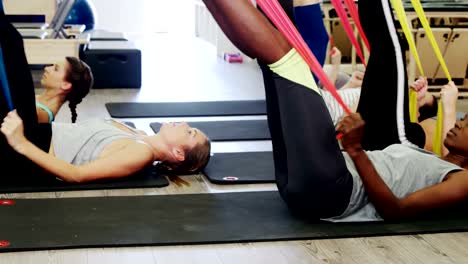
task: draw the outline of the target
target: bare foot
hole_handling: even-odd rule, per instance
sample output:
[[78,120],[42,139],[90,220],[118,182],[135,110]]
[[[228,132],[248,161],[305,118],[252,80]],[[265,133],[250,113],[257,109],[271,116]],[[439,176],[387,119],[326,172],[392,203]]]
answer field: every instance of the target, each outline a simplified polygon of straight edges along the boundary
[[351,88],[360,88],[362,85],[363,80],[365,73],[360,71],[354,71],[350,79],[342,88],[342,89]]

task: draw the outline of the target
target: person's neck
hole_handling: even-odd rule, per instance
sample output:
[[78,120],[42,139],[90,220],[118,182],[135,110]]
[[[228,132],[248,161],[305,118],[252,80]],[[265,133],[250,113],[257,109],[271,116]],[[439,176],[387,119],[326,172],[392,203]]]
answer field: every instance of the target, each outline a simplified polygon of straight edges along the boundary
[[167,153],[167,145],[163,143],[163,142],[158,134],[150,136],[146,135],[141,135],[139,136],[142,141],[146,143],[150,146],[153,153],[154,160],[157,161],[163,161],[167,160],[167,155],[164,153]]
[[36,97],[36,101],[37,101],[47,106],[52,111],[56,113],[59,109],[63,104],[65,100],[65,95],[59,91],[55,90],[50,90],[46,89],[44,92]]
[[467,157],[455,154],[449,153],[444,157],[442,158],[446,161],[450,162],[463,168],[466,169],[468,168],[468,159]]

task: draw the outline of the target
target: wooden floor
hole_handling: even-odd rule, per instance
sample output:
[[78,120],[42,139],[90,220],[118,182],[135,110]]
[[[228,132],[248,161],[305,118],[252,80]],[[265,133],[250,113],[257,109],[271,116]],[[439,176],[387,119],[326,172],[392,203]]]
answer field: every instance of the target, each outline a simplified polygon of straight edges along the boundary
[[[85,249],[69,250],[24,252],[0,254],[0,264],[21,263],[30,263],[39,264],[48,263],[59,264],[86,263],[90,264],[117,263],[161,264],[168,263],[304,263],[468,263],[468,233],[448,233],[423,235],[323,240],[190,246]],[[170,33],[132,34],[132,38],[143,51],[143,85],[142,90],[117,89],[93,90],[78,108],[80,121],[92,117],[109,117],[104,105],[106,102],[119,101],[161,102],[182,101],[245,100],[264,98],[263,86],[260,73],[255,63],[228,64],[216,57],[214,48],[208,44],[189,35],[170,32]],[[210,184],[201,174],[185,178],[190,185],[178,185],[172,182],[169,187],[163,188],[42,193],[8,194],[1,197],[16,198],[50,198],[104,196],[180,194],[193,193],[277,190],[273,184],[262,184],[230,187]],[[271,150],[271,143],[267,141],[255,142],[219,143],[213,145],[213,152],[261,151]],[[134,122],[138,128],[152,133],[148,122],[155,121],[165,121],[170,119],[124,119]],[[64,107],[57,117],[57,121],[70,121],[68,107]],[[226,120],[235,118],[192,118],[182,120]],[[460,111],[468,111],[468,100],[460,101]],[[246,119],[265,119],[261,117],[247,117]]]

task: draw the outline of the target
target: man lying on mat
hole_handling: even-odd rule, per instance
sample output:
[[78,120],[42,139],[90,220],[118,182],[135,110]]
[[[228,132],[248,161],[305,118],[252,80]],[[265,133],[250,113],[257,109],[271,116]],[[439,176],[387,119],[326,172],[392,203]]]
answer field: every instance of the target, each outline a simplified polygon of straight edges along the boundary
[[391,11],[386,0],[360,0],[359,5],[361,20],[370,42],[372,51],[363,83],[357,114],[345,117],[336,129],[343,134],[342,142],[345,152],[341,151],[335,138],[336,132],[323,100],[306,63],[286,40],[248,0],[204,0],[207,7],[230,40],[247,55],[269,65],[271,75],[264,74],[264,78],[271,78],[271,82],[265,82],[268,120],[272,139],[276,181],[280,194],[294,215],[315,219],[325,219],[331,221],[366,221],[409,218],[468,202],[468,173],[465,169],[468,165],[468,119],[459,122],[448,134],[445,144],[451,153],[441,159],[418,148],[414,143],[422,147],[425,140],[423,131],[419,125],[410,123],[407,100],[408,88],[404,77],[404,55],[399,45]]

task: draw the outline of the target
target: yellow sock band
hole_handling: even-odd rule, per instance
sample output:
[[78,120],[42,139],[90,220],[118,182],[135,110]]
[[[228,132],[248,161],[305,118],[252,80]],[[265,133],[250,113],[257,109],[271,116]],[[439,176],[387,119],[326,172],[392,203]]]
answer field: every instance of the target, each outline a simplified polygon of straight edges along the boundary
[[297,52],[295,49],[291,49],[289,52],[278,61],[274,63],[269,65],[270,69],[275,73],[286,79],[302,85],[311,89],[320,94],[318,88],[312,75],[312,72],[307,64]]

